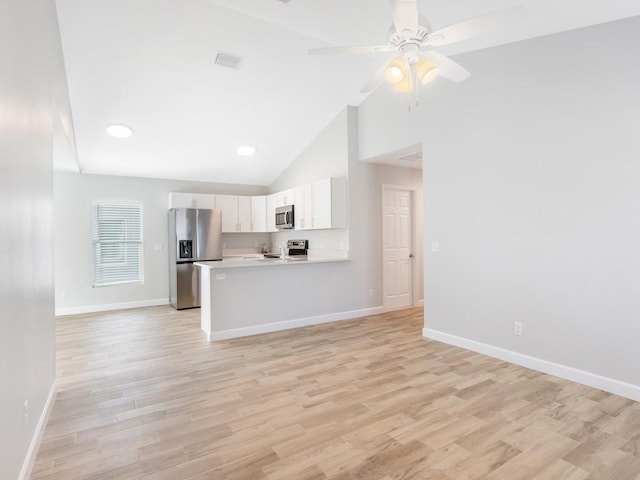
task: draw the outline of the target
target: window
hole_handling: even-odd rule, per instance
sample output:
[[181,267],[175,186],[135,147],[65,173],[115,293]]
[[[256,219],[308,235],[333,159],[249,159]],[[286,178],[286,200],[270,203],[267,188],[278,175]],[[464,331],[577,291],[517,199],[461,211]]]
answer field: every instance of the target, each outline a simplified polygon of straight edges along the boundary
[[94,260],[93,287],[100,286],[115,285],[127,283],[143,283],[142,230],[142,205],[106,202],[93,202],[93,242]]

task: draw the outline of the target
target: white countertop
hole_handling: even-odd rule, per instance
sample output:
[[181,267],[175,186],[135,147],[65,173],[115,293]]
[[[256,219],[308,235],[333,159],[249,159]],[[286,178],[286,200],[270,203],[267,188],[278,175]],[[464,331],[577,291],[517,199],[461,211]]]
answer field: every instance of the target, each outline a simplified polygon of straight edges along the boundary
[[294,257],[285,257],[285,259],[277,258],[265,258],[261,255],[248,255],[246,256],[237,256],[224,258],[220,261],[194,262],[196,266],[212,269],[235,268],[247,268],[273,266],[303,265],[308,264],[342,262],[349,261],[349,259],[344,257],[309,257],[304,260],[299,260]]

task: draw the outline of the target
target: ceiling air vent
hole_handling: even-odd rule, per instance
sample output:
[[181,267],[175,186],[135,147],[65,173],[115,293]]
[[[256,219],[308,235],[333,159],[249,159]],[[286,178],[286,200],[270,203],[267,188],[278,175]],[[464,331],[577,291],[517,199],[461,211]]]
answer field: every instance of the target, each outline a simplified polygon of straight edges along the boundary
[[218,65],[226,67],[235,69],[239,69],[243,61],[243,58],[239,56],[219,51],[216,55],[214,63]]
[[292,0],[278,0],[279,2],[287,4],[285,3],[287,3],[291,1]]
[[422,153],[420,152],[412,152],[414,153],[407,154],[396,158],[396,160],[403,161],[409,161],[413,162],[414,161],[421,160],[422,158]]

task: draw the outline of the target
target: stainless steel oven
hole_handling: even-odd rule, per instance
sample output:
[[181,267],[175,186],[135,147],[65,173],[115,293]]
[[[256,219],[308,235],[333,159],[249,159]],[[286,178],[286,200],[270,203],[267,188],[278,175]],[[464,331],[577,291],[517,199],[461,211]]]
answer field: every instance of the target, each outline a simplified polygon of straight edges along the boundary
[[275,211],[275,224],[277,229],[294,229],[294,205],[287,205],[285,206],[277,207]]

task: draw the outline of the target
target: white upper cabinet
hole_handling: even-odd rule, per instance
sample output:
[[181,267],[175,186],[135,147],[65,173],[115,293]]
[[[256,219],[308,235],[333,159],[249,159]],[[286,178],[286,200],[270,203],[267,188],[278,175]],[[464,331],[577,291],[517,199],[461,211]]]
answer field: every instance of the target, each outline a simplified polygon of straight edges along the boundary
[[312,189],[312,185],[309,184],[299,186],[294,189],[294,228],[297,230],[307,230],[313,228],[313,212]]
[[252,232],[252,219],[251,200],[251,196],[238,196],[238,232]]
[[266,216],[267,206],[266,204],[267,200],[267,196],[251,196],[251,223],[253,232],[267,232],[267,214]]
[[295,229],[300,230],[346,228],[347,207],[346,196],[346,178],[328,178],[295,188]]
[[217,209],[222,211],[222,232],[277,232],[275,224],[275,211],[277,207],[294,204],[294,229],[299,230],[346,228],[347,218],[346,178],[328,178],[269,195],[255,196],[222,195],[173,192],[169,193],[169,208],[188,208]]
[[190,208],[211,209],[215,208],[215,194],[200,194],[176,192],[169,192],[169,208]]
[[275,212],[277,200],[276,194],[271,194],[266,197],[266,220],[267,232],[277,232],[275,225]]
[[251,232],[251,197],[247,196],[225,195],[216,195],[215,202],[216,208],[222,211],[222,233],[239,232]]
[[215,202],[215,194],[195,194],[194,196],[195,208],[202,209],[216,209]]
[[271,194],[267,196],[266,203],[266,210],[267,232],[276,232],[278,231],[275,225],[275,208],[282,206],[289,205],[294,203],[294,189],[290,189],[284,191]]
[[328,178],[323,180],[317,181],[312,183],[312,191],[313,213],[312,224],[314,229],[346,228],[347,224],[347,185],[346,178]]

